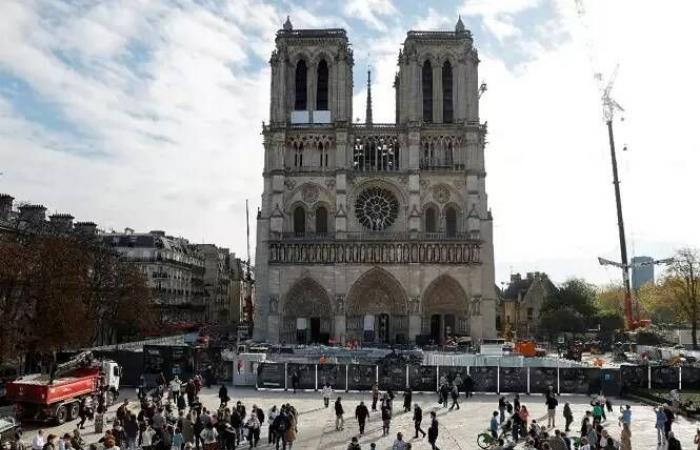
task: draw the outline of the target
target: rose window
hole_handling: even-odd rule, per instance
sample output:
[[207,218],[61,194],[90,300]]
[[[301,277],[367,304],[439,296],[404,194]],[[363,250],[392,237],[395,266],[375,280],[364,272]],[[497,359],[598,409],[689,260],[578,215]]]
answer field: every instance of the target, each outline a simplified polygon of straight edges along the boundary
[[397,217],[399,204],[395,196],[389,191],[385,189],[376,188],[369,188],[361,192],[357,198],[355,205],[355,210],[356,216],[362,225],[371,230],[379,231],[389,227],[394,223]]

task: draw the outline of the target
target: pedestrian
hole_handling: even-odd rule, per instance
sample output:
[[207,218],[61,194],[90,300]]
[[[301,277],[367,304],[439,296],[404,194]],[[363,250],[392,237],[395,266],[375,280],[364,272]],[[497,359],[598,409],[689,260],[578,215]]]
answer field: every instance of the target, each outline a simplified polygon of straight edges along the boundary
[[[73,432],[73,434],[71,438],[71,448],[75,450],[82,450],[84,449],[85,443],[81,435],[80,434],[79,429],[76,428]],[[134,445],[134,449],[136,448]]]
[[675,436],[673,432],[669,432],[668,437],[668,445],[667,450],[682,450],[680,442]]
[[347,450],[361,450],[361,447],[358,441],[358,438],[356,437],[352,437],[351,441],[348,445]]
[[285,439],[283,443],[283,450],[286,448],[291,450],[293,443],[297,437],[297,420],[296,415],[291,407],[289,409],[289,426],[286,432]]
[[623,425],[626,424],[631,427],[631,414],[632,414],[630,405],[625,405],[624,410],[622,406],[620,406],[620,409],[621,415],[619,419],[619,425]]
[[273,425],[279,414],[279,412],[276,405],[273,406],[268,413],[268,444],[273,444],[274,440],[275,431],[274,430]]
[[667,405],[664,405],[664,412],[666,415],[667,420],[665,424],[664,431],[665,429],[665,434],[668,438],[668,436],[672,429],[672,425],[675,419],[675,415],[671,407]]
[[187,398],[187,405],[191,407],[195,403],[196,391],[195,385],[193,379],[189,379],[185,387],[185,394]]
[[601,450],[617,450],[614,439],[610,437],[609,437],[605,439],[605,445],[600,447],[603,449]]
[[359,434],[363,436],[367,417],[369,416],[369,411],[362,400],[356,408],[355,413],[356,420],[358,421],[359,430]]
[[344,421],[343,416],[344,412],[343,407],[341,401],[341,397],[338,397],[335,403],[335,409],[336,421],[335,423],[336,431],[339,431],[343,429],[344,425]]
[[499,413],[498,411],[494,411],[492,415],[492,417],[490,421],[490,428],[491,436],[495,439],[499,438],[498,437],[499,422],[498,419]]
[[387,436],[389,433],[391,421],[392,413],[391,409],[384,403],[381,408],[381,414],[382,424],[383,436]]
[[431,450],[440,450],[436,444],[439,432],[439,424],[436,415],[435,410],[430,412],[431,419],[431,423],[428,432],[428,440],[431,446]]
[[565,432],[569,432],[570,430],[570,426],[574,419],[570,405],[567,401],[565,404],[563,408],[563,415],[565,419]]
[[445,383],[440,385],[440,399],[444,408],[446,408],[448,404],[448,400],[450,391],[450,387],[448,383],[446,381]]
[[549,438],[548,442],[550,446],[551,450],[568,450],[566,443],[561,435],[560,429],[559,431],[558,429],[554,431],[554,435]]
[[333,394],[333,390],[329,382],[326,382],[322,389],[322,395],[325,408],[329,407],[330,398]]
[[465,377],[464,382],[464,386],[466,398],[472,397],[473,394],[474,384],[472,377],[468,374]]
[[460,407],[458,403],[459,391],[457,386],[453,381],[451,389],[452,404],[449,409],[452,410],[455,406],[459,411]]
[[259,441],[260,433],[260,426],[261,426],[255,407],[251,411],[250,417],[246,423],[246,427],[248,430],[248,441],[251,448],[256,447]]
[[289,424],[287,415],[284,406],[281,406],[279,414],[275,418],[272,424],[273,432],[272,439],[276,449],[279,450],[280,441],[284,442],[287,429]]
[[504,396],[500,396],[498,402],[498,411],[500,416],[499,419],[499,423],[502,424],[505,420],[506,401]]
[[592,450],[590,444],[589,446],[588,440],[586,437],[582,437],[580,441],[580,445],[579,450]]
[[548,396],[546,401],[547,409],[548,428],[552,426],[552,428],[556,426],[555,422],[556,414],[556,409],[558,402],[553,393]]
[[139,446],[144,450],[151,450],[154,443],[154,439],[156,435],[156,431],[151,427],[150,423],[146,423],[145,429],[141,431],[139,438]]
[[521,404],[519,394],[516,393],[514,397],[513,404],[513,405],[515,412],[518,412],[520,410]]
[[422,434],[422,438],[426,436],[426,433],[421,427],[422,418],[423,414],[422,410],[417,403],[414,406],[414,410],[413,419],[415,431],[415,437],[417,440],[419,432]]
[[236,432],[233,428],[230,423],[225,423],[223,427],[220,432],[221,440],[223,444],[223,450],[235,450],[236,446],[236,441],[237,437]]
[[226,407],[230,399],[228,395],[228,391],[225,385],[222,383],[219,390],[218,395],[218,396],[220,400],[220,407]]
[[604,413],[603,409],[600,404],[597,402],[593,405],[592,415],[594,424],[601,423],[603,419],[603,415]]
[[397,435],[396,439],[392,447],[392,450],[407,450],[408,446],[406,442],[404,441],[403,440],[403,436],[401,432],[398,432]]
[[404,391],[403,402],[404,413],[405,412],[409,412],[411,408],[412,398],[412,390],[409,388]]
[[697,450],[700,450],[700,428],[698,428],[696,432],[696,434],[694,438],[694,442],[697,446]]
[[665,426],[667,418],[662,405],[658,405],[654,409],[656,416],[656,424],[658,444],[660,446],[665,442],[666,438],[665,430]]
[[126,420],[124,424],[124,431],[126,438],[126,448],[129,450],[136,450],[136,445],[138,437],[139,431],[139,425],[135,414],[129,414],[129,416]]
[[240,415],[238,405],[236,408],[232,409],[229,421],[236,434],[236,445],[239,445],[241,440],[241,431],[243,424],[243,419]]
[[292,373],[291,378],[293,390],[293,393],[296,394],[300,378],[298,370],[294,369]]
[[631,430],[629,424],[624,423],[621,430],[620,439],[620,450],[632,450],[631,439]]
[[46,444],[46,440],[44,436],[44,431],[40,428],[37,433],[33,439],[31,443],[31,446],[32,450],[42,450],[45,444]]
[[204,430],[201,432],[200,436],[204,450],[217,450],[218,433],[211,422],[208,422],[205,426]]
[[171,449],[174,450],[184,450],[184,438],[183,436],[180,428],[175,428],[172,439],[171,444]]
[[377,404],[379,397],[379,388],[377,383],[374,383],[372,387],[372,411],[376,411],[377,409]]
[[180,395],[181,387],[182,383],[177,374],[175,377],[171,380],[170,385],[170,390],[171,398],[176,405],[177,401]]

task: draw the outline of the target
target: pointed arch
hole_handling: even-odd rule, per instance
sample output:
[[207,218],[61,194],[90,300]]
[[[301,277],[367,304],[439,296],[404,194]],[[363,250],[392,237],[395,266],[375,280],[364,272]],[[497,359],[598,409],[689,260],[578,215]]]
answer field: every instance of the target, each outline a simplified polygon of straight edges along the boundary
[[306,62],[304,59],[300,59],[296,64],[295,77],[295,91],[294,111],[303,111],[307,109],[307,79],[308,73]]
[[423,117],[423,121],[430,123],[433,121],[433,81],[432,66],[430,60],[428,59],[423,63],[422,70],[422,83]]
[[327,209],[323,206],[319,206],[316,210],[315,219],[315,232],[318,234],[324,234],[328,232],[328,213]]
[[309,277],[304,277],[294,283],[284,296],[281,305],[281,337],[283,341],[292,343],[327,342],[332,330],[332,320],[333,310],[331,300],[325,288],[315,280]]
[[444,274],[439,276],[428,285],[422,296],[423,333],[429,335],[437,342],[442,342],[446,337],[469,335],[469,304],[467,295],[459,283],[450,275]]
[[445,234],[449,237],[456,237],[458,232],[458,210],[453,205],[449,205],[445,207]]
[[453,75],[452,66],[449,60],[446,60],[442,67],[442,86],[443,108],[443,123],[452,123],[454,118],[453,107]]
[[316,93],[316,110],[324,111],[329,109],[329,72],[328,65],[325,59],[321,59],[317,67],[317,77],[316,82],[317,86]]
[[427,233],[436,233],[438,230],[438,208],[432,204],[428,204],[424,209],[424,231]]
[[347,306],[349,315],[379,314],[384,313],[405,315],[407,312],[408,300],[404,289],[400,282],[392,275],[385,270],[379,267],[374,267],[363,274],[353,284],[348,294]]
[[299,205],[294,208],[293,213],[293,230],[295,234],[299,235],[303,235],[306,231],[306,212],[304,206]]

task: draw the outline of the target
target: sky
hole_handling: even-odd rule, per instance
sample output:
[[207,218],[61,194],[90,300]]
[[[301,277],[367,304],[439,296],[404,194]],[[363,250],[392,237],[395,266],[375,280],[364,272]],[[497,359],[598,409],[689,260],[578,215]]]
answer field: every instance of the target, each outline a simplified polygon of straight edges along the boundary
[[103,1],[3,0],[0,4],[0,192],[13,195],[17,201],[44,204],[50,212],[70,212],[79,220],[91,220],[107,231],[128,227],[141,231],[161,229],[197,242],[215,243],[245,256],[245,202],[249,199],[252,219],[261,200],[263,152],[261,126],[269,115],[269,64],[275,33],[288,15],[296,28],[345,27],[355,52],[354,116],[364,119],[366,67],[373,67],[374,122],[393,122],[394,98],[392,86],[398,52],[408,30],[453,29],[459,14],[472,34],[481,59],[479,78],[489,85],[481,100],[481,121],[488,121],[486,156],[489,203],[493,213],[497,283],[506,282],[512,272],[543,271],[557,282],[576,276],[601,284],[618,281],[619,271],[598,266],[596,258],[620,259],[609,152],[596,72],[605,84],[618,67],[612,96],[626,109],[614,121],[629,253],[664,258],[682,246],[699,247],[696,175],[700,156],[695,129],[700,93],[700,67],[694,35],[700,2],[676,0],[415,0],[279,1],[257,0],[143,0]]

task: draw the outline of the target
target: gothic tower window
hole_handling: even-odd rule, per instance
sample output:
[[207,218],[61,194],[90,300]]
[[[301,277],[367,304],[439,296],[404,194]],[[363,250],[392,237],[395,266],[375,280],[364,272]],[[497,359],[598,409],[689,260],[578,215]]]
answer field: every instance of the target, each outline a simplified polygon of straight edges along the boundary
[[317,69],[317,87],[316,106],[316,110],[324,111],[329,109],[328,104],[329,78],[329,73],[327,64],[325,60],[321,60]]
[[443,123],[453,123],[453,77],[451,65],[449,61],[445,61],[442,68],[443,109]]
[[295,75],[295,100],[294,109],[297,111],[302,111],[307,109],[307,67],[305,61],[302,59],[297,63]]
[[294,233],[297,235],[303,235],[306,230],[306,216],[304,208],[301,206],[297,206],[294,210],[293,216],[294,226]]
[[445,229],[447,237],[455,237],[457,234],[457,210],[453,207],[447,207],[445,213]]
[[431,207],[428,207],[425,212],[425,232],[432,233],[436,232],[437,226],[436,220],[437,216],[435,208]]
[[326,208],[321,206],[316,211],[316,233],[320,233],[323,234],[327,233],[328,229],[328,214]]
[[422,86],[423,108],[423,122],[432,122],[433,116],[433,97],[432,92],[433,84],[432,67],[430,61],[426,60],[422,68]]

